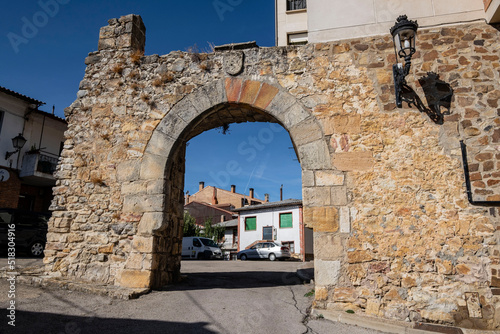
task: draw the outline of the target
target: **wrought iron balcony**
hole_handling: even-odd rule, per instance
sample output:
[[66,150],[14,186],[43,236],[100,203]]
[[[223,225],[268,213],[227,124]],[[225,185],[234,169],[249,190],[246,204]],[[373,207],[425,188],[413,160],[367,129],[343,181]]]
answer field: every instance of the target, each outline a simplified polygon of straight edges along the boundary
[[307,5],[306,0],[287,0],[287,11],[298,10],[307,8]]

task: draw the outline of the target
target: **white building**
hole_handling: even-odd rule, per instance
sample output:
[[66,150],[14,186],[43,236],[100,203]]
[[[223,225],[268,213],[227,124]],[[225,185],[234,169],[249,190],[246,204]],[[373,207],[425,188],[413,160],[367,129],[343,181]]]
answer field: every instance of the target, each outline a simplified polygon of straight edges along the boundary
[[240,213],[238,230],[239,232],[239,250],[245,249],[260,241],[275,241],[285,246],[288,246],[295,257],[305,260],[311,258],[313,253],[313,234],[312,229],[304,227],[302,216],[302,201],[290,199],[288,200],[280,201],[242,207],[234,210]]
[[399,15],[405,14],[413,20],[417,19],[421,28],[453,23],[459,23],[476,20],[484,20],[488,23],[500,22],[500,0],[421,0],[417,1],[397,0],[275,0],[276,20],[276,45],[280,46],[310,42],[314,43],[387,34]]
[[64,132],[67,128],[66,120],[38,109],[45,103],[0,86],[0,207],[7,208],[18,208],[30,211],[48,211],[52,197],[52,187],[56,184],[53,176],[64,141]]

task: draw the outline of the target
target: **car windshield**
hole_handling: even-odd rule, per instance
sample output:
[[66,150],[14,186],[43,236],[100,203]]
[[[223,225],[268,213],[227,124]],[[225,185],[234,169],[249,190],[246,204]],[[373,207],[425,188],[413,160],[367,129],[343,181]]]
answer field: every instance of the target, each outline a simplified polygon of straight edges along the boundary
[[201,242],[206,246],[213,247],[218,247],[217,245],[213,240],[205,238],[200,238]]

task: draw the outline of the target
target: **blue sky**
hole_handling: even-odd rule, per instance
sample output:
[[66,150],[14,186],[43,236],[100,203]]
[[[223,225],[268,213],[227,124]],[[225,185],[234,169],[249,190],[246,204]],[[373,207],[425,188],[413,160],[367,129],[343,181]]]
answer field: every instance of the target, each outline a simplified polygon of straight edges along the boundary
[[[56,115],[63,117],[63,109],[74,101],[85,70],[84,60],[89,52],[96,51],[100,27],[107,25],[107,20],[132,13],[141,15],[146,27],[146,54],[166,54],[175,50],[186,50],[195,44],[200,50],[209,49],[209,43],[216,45],[256,40],[259,46],[271,46],[275,44],[274,1],[266,0],[123,1],[66,0],[20,0],[3,2],[0,24],[0,85],[46,103],[41,109],[50,112],[54,104]],[[186,188],[191,194],[197,191],[199,181],[229,189],[231,184],[236,184],[238,192],[248,191],[248,187],[253,187],[261,199],[268,192],[273,200],[279,200],[279,186],[284,183],[284,198],[301,198],[300,166],[297,161],[287,132],[272,130],[272,140],[268,140],[270,125],[263,123],[250,123],[239,125],[231,125],[229,134],[224,135],[215,130],[206,132],[190,141],[187,152],[186,177]],[[257,141],[251,146],[251,137],[260,133],[265,143]],[[253,149],[255,154],[248,153]]]

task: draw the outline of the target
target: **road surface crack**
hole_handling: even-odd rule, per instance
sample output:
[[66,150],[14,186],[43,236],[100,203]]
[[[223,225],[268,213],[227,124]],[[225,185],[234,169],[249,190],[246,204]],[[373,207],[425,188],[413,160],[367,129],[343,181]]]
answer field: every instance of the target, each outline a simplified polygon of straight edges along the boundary
[[308,323],[310,319],[310,313],[312,308],[311,304],[306,310],[306,312],[303,312],[298,306],[298,302],[296,298],[295,293],[291,287],[289,287],[290,290],[292,294],[292,299],[295,307],[303,317],[301,323],[306,327],[306,331],[305,331],[301,334],[318,334],[310,327],[309,327]]

